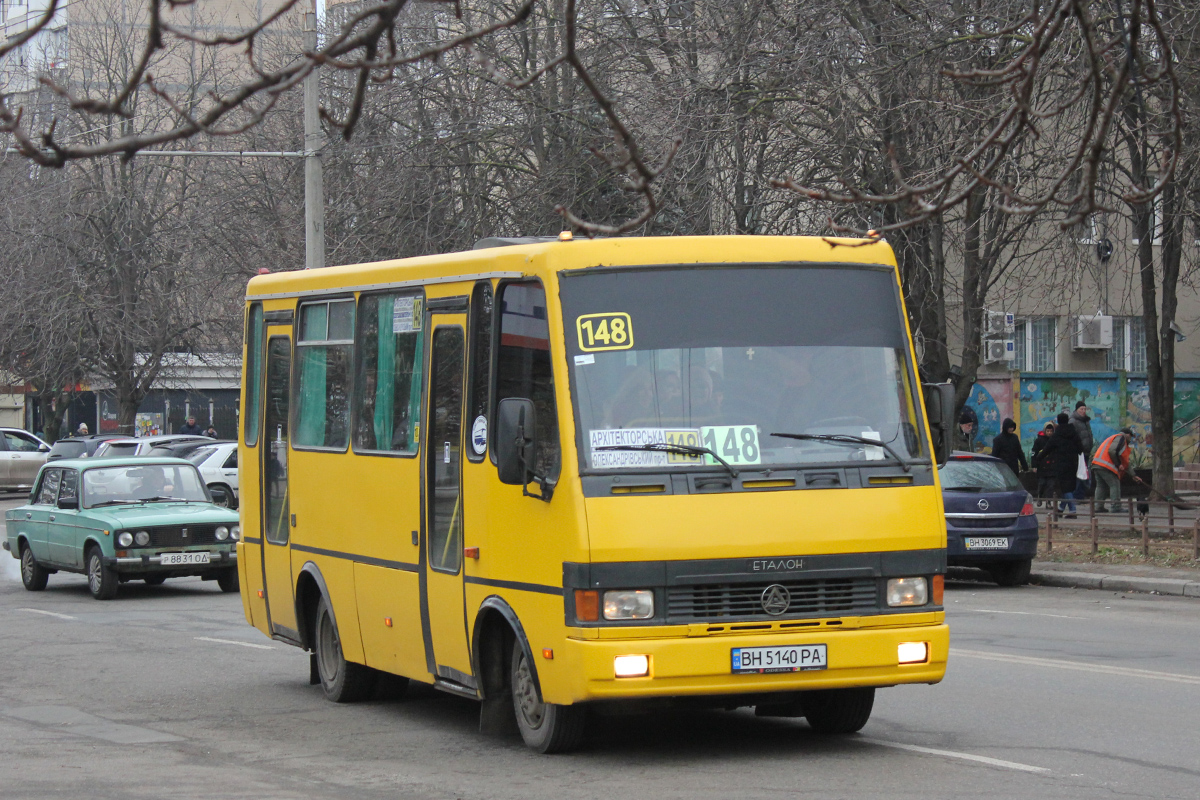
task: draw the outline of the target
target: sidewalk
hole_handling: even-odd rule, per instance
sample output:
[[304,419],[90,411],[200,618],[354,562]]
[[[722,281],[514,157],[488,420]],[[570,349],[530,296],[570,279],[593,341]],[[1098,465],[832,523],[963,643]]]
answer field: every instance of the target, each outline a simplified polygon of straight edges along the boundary
[[1030,583],[1048,586],[1142,592],[1191,597],[1200,597],[1200,574],[1194,570],[1170,568],[1136,564],[1128,565],[1055,562],[1034,560]]

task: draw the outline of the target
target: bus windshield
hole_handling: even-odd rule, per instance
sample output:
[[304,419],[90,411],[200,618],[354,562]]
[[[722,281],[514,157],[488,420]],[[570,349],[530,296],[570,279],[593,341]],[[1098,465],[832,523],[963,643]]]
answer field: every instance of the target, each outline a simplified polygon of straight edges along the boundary
[[583,470],[708,467],[720,464],[769,466],[919,460],[927,456],[895,284],[891,271],[826,267],[724,268],[627,271],[590,271],[563,275],[562,293]]

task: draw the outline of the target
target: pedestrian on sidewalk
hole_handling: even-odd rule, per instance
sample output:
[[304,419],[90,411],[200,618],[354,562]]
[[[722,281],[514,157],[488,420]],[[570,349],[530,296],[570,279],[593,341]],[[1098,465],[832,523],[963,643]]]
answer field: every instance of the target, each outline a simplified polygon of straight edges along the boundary
[[991,454],[1005,462],[1016,476],[1029,469],[1019,438],[1015,433],[1016,427],[1015,421],[1010,418],[1005,418],[1002,423],[1002,432],[994,438]]
[[1118,513],[1124,510],[1121,504],[1120,482],[1129,469],[1133,431],[1127,427],[1104,440],[1097,449],[1092,459],[1093,472],[1097,481],[1095,498],[1098,512],[1106,512],[1105,502],[1111,494],[1113,500],[1112,511]]
[[[1078,435],[1085,457],[1093,452],[1094,438],[1090,423],[1091,419],[1088,415],[1088,408],[1085,401],[1081,400],[1076,403],[1074,411],[1071,416],[1070,423]],[[1091,487],[1090,474],[1088,479],[1079,479],[1075,489],[1075,499],[1084,499],[1089,495]]]
[[178,432],[180,434],[203,435],[203,430],[196,422],[196,418],[192,415],[188,415],[186,424],[181,427]]
[[956,445],[957,449],[975,453],[975,437],[978,430],[978,417],[972,407],[968,405],[963,408],[959,418],[959,429]]
[[1057,425],[1045,448],[1045,455],[1048,467],[1055,481],[1056,496],[1060,497],[1059,512],[1065,512],[1066,518],[1072,519],[1076,517],[1075,490],[1080,457],[1083,453],[1082,445],[1074,428],[1070,423],[1070,417],[1065,411],[1057,415]]
[[1047,422],[1043,430],[1039,432],[1032,447],[1030,464],[1033,470],[1037,475],[1037,487],[1036,494],[1038,507],[1042,507],[1043,503],[1054,495],[1053,478],[1047,464],[1045,453],[1046,446],[1055,429],[1055,422]]

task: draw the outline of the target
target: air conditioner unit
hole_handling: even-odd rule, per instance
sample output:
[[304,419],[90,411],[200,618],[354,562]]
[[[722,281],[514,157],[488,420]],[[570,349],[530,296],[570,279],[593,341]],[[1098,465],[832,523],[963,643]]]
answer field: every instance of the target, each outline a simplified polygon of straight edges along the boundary
[[1014,341],[1010,339],[1002,340],[985,340],[983,343],[983,349],[984,361],[988,363],[994,363],[1011,361],[1015,359],[1015,346]]
[[984,336],[1000,336],[1010,334],[1014,331],[1015,325],[1015,315],[1011,313],[992,311],[985,311],[984,318]]
[[1113,317],[1105,315],[1094,315],[1090,316],[1078,316],[1073,319],[1073,332],[1072,343],[1073,349],[1079,350],[1094,349],[1111,349],[1113,345]]

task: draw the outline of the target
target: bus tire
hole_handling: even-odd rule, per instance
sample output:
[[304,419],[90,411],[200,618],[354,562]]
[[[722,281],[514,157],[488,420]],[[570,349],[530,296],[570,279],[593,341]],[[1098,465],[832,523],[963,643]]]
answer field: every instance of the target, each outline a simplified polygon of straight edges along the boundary
[[375,671],[366,666],[346,661],[344,657],[336,624],[326,600],[323,596],[317,604],[313,643],[321,686],[326,698],[335,703],[357,702],[369,698],[373,693],[377,677]]
[[240,587],[238,569],[236,566],[222,569],[219,573],[217,579],[217,583],[221,591],[225,593],[229,593],[238,592]]
[[800,700],[801,707],[810,726],[814,731],[824,734],[846,734],[858,732],[867,722],[872,711],[875,692],[874,687],[808,691],[802,694]]
[[37,562],[30,547],[22,542],[20,549],[20,567],[22,582],[26,590],[35,592],[44,590],[47,585],[49,573]]
[[1023,560],[1009,561],[989,565],[988,571],[997,585],[1004,587],[1010,587],[1024,585],[1028,583],[1031,571],[1032,559],[1021,559]]
[[537,752],[545,754],[568,752],[577,748],[582,742],[585,730],[586,710],[579,706],[566,706],[543,702],[539,697],[532,673],[533,667],[526,657],[524,649],[518,642],[512,649],[511,672],[511,684],[514,710],[518,727],[526,745]]

